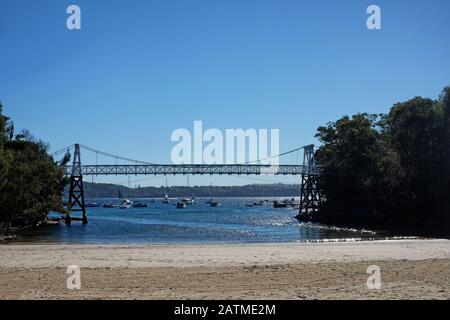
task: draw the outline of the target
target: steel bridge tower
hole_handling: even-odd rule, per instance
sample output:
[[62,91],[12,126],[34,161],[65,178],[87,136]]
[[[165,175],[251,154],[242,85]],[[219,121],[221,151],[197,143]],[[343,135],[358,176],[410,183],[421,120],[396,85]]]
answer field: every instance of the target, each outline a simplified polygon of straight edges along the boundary
[[321,198],[320,191],[317,184],[318,174],[318,170],[315,159],[314,149],[314,145],[309,145],[304,147],[304,156],[303,160],[304,170],[302,177],[300,192],[300,198],[299,213],[297,216],[298,219],[305,218],[310,218],[312,214],[318,211],[321,203]]
[[[83,225],[86,225],[88,221],[87,220],[86,210],[84,198],[84,193],[82,171],[81,165],[80,146],[79,144],[75,144],[74,156],[73,161],[72,169],[70,177],[70,184],[69,193],[68,208],[70,212],[75,211],[82,211],[82,221]],[[66,215],[66,224],[71,224],[71,218],[70,213]],[[77,206],[78,208],[73,209]]]

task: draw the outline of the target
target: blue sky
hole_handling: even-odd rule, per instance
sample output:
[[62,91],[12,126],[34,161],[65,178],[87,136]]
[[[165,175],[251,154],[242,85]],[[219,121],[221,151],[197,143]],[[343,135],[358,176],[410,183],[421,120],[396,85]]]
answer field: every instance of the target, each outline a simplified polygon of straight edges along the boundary
[[[313,142],[316,128],[343,115],[364,111],[376,113],[386,112],[392,104],[418,95],[437,98],[443,87],[450,84],[450,1],[360,1],[190,0],[168,1],[60,0],[22,1],[2,0],[0,4],[0,97],[5,107],[4,113],[11,116],[18,128],[27,128],[36,136],[50,143],[53,151],[78,142],[102,150],[151,162],[169,163],[171,149],[176,144],[169,139],[175,128],[192,129],[194,120],[202,120],[205,128],[263,128],[280,130],[280,150],[284,151]],[[240,184],[258,181],[296,182],[295,178],[266,178],[214,177],[215,184]],[[66,27],[66,7],[75,3],[81,7],[82,30],[69,31]],[[382,14],[382,30],[367,30],[366,25],[366,9],[371,4],[380,5]],[[142,185],[162,185],[164,178],[157,177],[138,183]],[[211,177],[190,177],[191,184],[209,184]],[[186,184],[186,177],[169,177],[169,184]],[[123,182],[123,178],[95,179],[99,181]],[[92,157],[85,154],[84,162],[92,162]]]

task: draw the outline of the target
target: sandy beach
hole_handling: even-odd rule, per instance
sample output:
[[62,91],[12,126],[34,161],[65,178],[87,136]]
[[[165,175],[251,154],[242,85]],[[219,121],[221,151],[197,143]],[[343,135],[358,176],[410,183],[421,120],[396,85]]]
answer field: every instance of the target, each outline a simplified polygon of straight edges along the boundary
[[[57,245],[40,245],[16,244],[0,245],[0,299],[7,299],[173,299],[450,299],[450,240],[394,240],[385,241],[287,244],[241,245]],[[81,290],[67,290],[66,280],[69,276],[66,272],[69,265],[79,265],[81,273]],[[367,268],[372,265],[380,266],[381,275],[381,289],[369,290],[366,284],[368,276]]]

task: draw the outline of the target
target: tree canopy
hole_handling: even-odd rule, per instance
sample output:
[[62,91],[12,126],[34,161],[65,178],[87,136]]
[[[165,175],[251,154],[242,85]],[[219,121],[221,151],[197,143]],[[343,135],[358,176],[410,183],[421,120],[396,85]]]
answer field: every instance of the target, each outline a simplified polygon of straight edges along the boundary
[[2,114],[3,108],[0,102],[0,218],[0,225],[23,224],[33,224],[45,218],[50,211],[65,212],[63,205],[63,194],[65,182],[64,172],[47,152],[47,146],[41,141],[35,141],[31,134],[27,131],[15,134],[14,125],[10,119]]
[[436,221],[447,220],[450,216],[450,86],[443,90],[439,100],[434,100],[418,97],[402,103],[395,104],[387,114],[376,115],[361,113],[351,117],[345,116],[318,129],[316,137],[323,143],[317,151],[316,158],[321,168],[321,175],[319,179],[319,187],[326,200],[316,218],[323,222],[353,222],[361,224],[432,220]]

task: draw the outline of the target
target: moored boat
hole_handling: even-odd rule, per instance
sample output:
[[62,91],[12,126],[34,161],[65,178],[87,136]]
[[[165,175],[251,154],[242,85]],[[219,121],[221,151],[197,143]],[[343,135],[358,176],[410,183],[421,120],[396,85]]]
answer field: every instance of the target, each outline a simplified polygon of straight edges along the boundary
[[222,204],[218,201],[212,201],[210,205],[212,207],[217,207],[221,205]]
[[186,203],[182,201],[178,202],[177,201],[176,207],[177,209],[181,209],[186,208]]
[[103,206],[103,208],[117,208],[120,206],[117,204],[109,203],[105,203]]
[[129,209],[133,204],[133,202],[127,199],[124,199],[120,205],[119,208],[122,209]]
[[288,205],[284,202],[281,202],[277,200],[273,202],[274,208],[286,208],[287,206]]
[[194,204],[195,200],[193,197],[186,197],[184,198],[180,201],[186,204],[186,205],[190,205]]
[[86,209],[87,208],[98,207],[101,205],[97,203],[89,203],[85,204]]
[[137,208],[144,208],[148,207],[148,204],[142,203],[136,203],[132,204],[132,207]]

